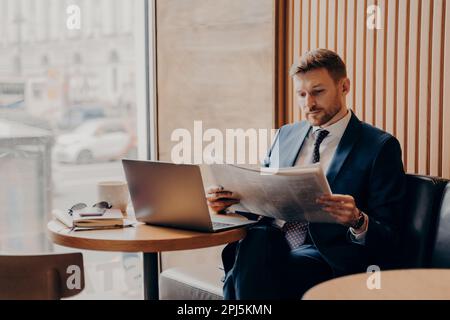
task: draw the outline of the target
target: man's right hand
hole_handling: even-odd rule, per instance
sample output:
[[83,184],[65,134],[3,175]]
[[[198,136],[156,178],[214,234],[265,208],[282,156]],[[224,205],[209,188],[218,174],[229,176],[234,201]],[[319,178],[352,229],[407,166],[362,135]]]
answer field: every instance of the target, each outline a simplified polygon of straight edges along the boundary
[[240,202],[239,197],[234,193],[232,191],[224,190],[223,186],[212,186],[207,189],[206,199],[208,206],[216,213],[221,214],[225,213],[225,210],[229,207]]

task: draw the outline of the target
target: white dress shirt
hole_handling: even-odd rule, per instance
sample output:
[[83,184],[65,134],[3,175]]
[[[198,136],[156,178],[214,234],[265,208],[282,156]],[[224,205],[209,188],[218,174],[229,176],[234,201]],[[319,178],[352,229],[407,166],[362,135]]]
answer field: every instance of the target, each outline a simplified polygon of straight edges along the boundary
[[[320,151],[320,164],[324,172],[327,173],[341,139],[351,119],[352,112],[348,111],[346,115],[339,121],[325,128],[314,126],[312,128],[306,137],[296,162],[295,166],[304,166],[312,164],[313,155],[317,132],[322,129],[327,130],[329,133],[320,146],[319,153]],[[365,244],[365,238],[367,231],[367,229],[363,232],[357,235],[353,229],[354,228],[350,228],[350,237],[353,242],[363,245]]]
[[304,166],[312,164],[312,160],[316,138],[317,131],[323,129],[330,132],[320,145],[319,153],[320,151],[320,163],[324,172],[327,173],[328,170],[340,141],[351,119],[351,113],[349,110],[346,115],[339,121],[325,128],[317,126],[313,126],[306,138],[298,156],[295,166]]

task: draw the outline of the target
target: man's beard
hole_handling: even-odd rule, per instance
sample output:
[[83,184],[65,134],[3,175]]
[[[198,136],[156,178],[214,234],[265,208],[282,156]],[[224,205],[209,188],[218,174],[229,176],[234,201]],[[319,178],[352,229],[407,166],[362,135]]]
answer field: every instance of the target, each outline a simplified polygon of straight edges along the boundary
[[339,104],[335,104],[335,106],[331,109],[333,110],[327,110],[323,108],[319,107],[317,109],[322,111],[321,117],[320,118],[316,118],[312,117],[312,118],[309,122],[314,125],[317,126],[322,126],[328,123],[340,112],[341,108]]
[[339,112],[341,108],[339,105],[337,105],[330,111],[332,112],[326,112],[323,118],[322,126],[324,124],[325,124],[329,123]]

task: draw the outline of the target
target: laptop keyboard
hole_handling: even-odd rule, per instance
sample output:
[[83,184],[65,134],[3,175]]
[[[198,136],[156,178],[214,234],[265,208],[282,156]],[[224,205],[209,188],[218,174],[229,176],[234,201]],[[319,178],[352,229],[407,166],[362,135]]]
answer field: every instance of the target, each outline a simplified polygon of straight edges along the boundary
[[225,227],[234,226],[234,224],[225,223],[217,222],[212,222],[213,229],[223,228]]

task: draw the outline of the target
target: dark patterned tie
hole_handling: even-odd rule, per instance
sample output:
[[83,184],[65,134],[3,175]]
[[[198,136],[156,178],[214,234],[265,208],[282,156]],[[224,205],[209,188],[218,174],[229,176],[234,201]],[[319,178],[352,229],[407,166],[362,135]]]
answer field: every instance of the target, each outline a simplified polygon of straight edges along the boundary
[[330,133],[326,130],[317,130],[316,133],[316,140],[314,146],[313,156],[312,163],[316,163],[320,162],[320,146],[323,141],[329,134]]
[[[308,223],[303,221],[292,221],[284,224],[283,229],[287,241],[292,250],[297,248],[303,244],[304,244],[308,231]],[[320,162],[320,146],[324,139],[328,136],[329,132],[325,130],[317,130],[316,133],[316,140],[314,146],[313,156],[312,163],[316,163]]]

